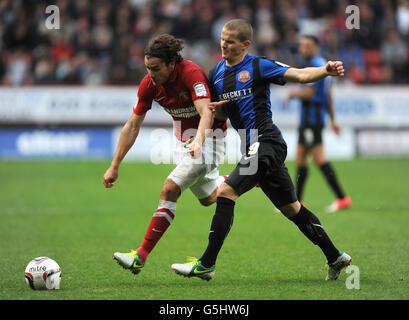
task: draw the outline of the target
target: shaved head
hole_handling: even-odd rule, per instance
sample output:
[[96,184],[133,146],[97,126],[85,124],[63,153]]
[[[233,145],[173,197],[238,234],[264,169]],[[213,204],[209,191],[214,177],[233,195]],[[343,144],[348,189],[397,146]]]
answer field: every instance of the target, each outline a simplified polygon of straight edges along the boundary
[[242,42],[246,41],[247,40],[252,41],[253,31],[252,27],[248,21],[244,19],[234,19],[229,21],[225,24],[223,28],[229,31],[232,31],[237,32],[237,38]]

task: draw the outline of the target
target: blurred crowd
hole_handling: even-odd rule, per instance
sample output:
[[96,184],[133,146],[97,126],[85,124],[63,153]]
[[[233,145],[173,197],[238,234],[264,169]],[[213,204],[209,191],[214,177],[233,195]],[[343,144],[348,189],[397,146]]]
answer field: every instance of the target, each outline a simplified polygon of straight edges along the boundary
[[[183,56],[201,65],[207,73],[220,58],[219,47],[220,32],[224,23],[233,18],[240,17],[248,19],[254,27],[254,37],[250,53],[267,56],[293,66],[302,66],[297,48],[300,35],[307,34],[315,35],[320,39],[322,55],[328,59],[341,59],[348,73],[344,80],[362,84],[409,83],[409,0],[225,0],[44,0],[0,0],[0,84],[13,86],[41,84],[137,84],[146,73],[143,60],[145,46],[152,37],[161,33],[169,33],[185,40]],[[351,13],[345,13],[348,5],[356,5],[359,9],[359,29],[348,29],[345,21]],[[51,16],[45,12],[48,5],[56,5],[59,10],[59,29],[47,29],[47,19]]]

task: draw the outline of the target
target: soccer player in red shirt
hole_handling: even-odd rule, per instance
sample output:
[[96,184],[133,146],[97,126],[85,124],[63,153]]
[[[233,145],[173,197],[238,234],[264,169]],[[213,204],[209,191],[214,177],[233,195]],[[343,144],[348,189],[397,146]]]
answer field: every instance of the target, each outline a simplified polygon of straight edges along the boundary
[[214,119],[212,112],[209,107],[211,94],[208,85],[208,80],[203,70],[196,64],[188,60],[184,60],[179,52],[183,49],[182,41],[167,34],[157,36],[151,41],[145,52],[145,63],[148,73],[141,82],[138,91],[138,102],[134,109],[131,117],[122,129],[116,152],[110,166],[103,177],[103,183],[106,188],[111,188],[118,177],[119,165],[136,140],[142,123],[154,100],[162,106],[173,118],[179,154],[179,163],[164,182],[160,195],[159,205],[152,218],[145,235],[144,240],[137,250],[133,250],[129,253],[114,252],[114,258],[121,266],[135,274],[139,273],[143,267],[148,256],[174,219],[177,199],[185,189],[190,188],[202,205],[207,206],[216,201],[217,187],[224,181],[224,177],[219,177],[218,164],[224,159],[224,139],[226,128],[226,122]]

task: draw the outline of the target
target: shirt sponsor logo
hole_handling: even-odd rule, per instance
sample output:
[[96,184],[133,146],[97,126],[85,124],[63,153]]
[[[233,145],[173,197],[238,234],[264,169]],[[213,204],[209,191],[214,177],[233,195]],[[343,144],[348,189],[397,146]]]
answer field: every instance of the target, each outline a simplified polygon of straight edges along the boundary
[[235,90],[237,91],[226,92],[220,95],[219,94],[219,99],[222,100],[236,100],[252,96],[252,88],[246,88],[248,89]]
[[246,81],[250,80],[250,73],[247,71],[244,71],[240,72],[238,76],[238,80],[241,82],[248,82]]
[[169,113],[172,117],[181,118],[189,118],[194,117],[198,115],[198,113],[194,105],[190,107],[184,108],[178,108],[172,109],[164,107],[163,107],[165,111]]

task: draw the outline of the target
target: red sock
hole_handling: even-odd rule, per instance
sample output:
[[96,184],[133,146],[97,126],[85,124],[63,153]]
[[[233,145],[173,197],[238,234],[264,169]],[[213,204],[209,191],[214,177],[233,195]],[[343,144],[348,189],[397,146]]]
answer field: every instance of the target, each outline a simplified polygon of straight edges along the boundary
[[158,208],[154,214],[149,225],[147,230],[145,234],[144,240],[140,247],[138,247],[137,251],[141,257],[141,263],[144,263],[148,256],[174,219],[176,208],[176,202],[160,200]]

